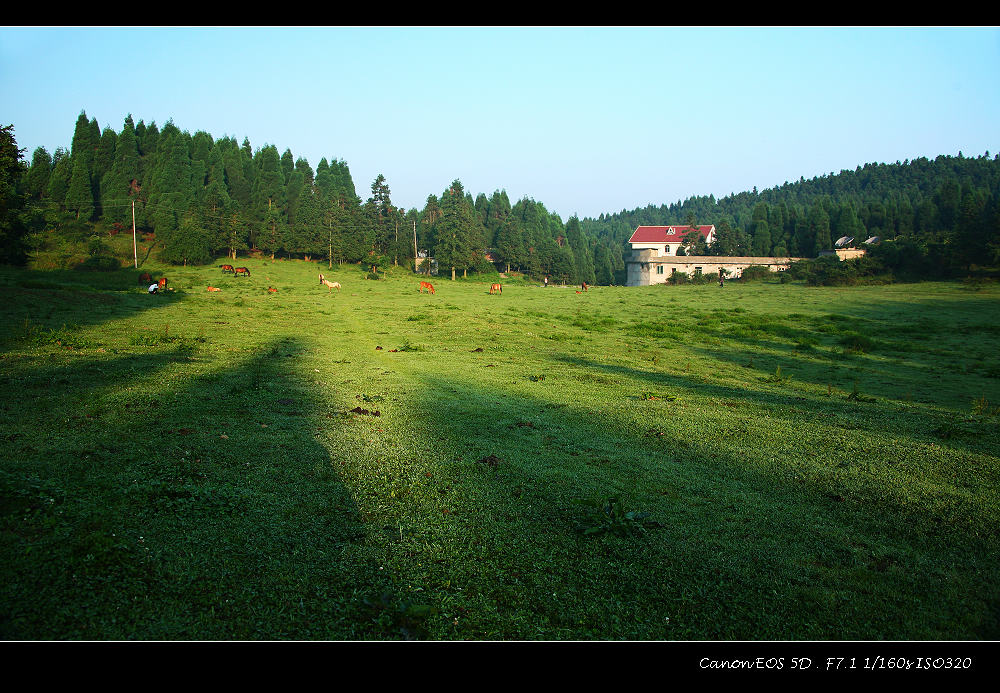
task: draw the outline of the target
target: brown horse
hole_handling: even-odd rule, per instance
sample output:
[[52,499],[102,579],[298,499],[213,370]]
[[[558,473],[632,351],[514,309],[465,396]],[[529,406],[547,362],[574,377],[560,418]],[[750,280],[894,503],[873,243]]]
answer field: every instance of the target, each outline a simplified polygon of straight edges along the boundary
[[502,288],[501,284],[497,283],[492,283],[489,293],[492,294],[502,294]]
[[234,276],[250,276],[250,270],[245,267],[234,268]]
[[228,264],[225,264],[220,266],[223,272],[223,273],[228,272],[235,274],[235,270],[233,266]]
[[209,292],[216,292],[220,291],[220,288],[209,286],[207,288],[208,293]]
[[147,271],[139,276],[139,280],[138,281],[140,285],[147,286],[153,282],[152,277]]
[[277,289],[269,286],[267,290],[270,293],[276,293],[277,291]]
[[583,291],[587,291],[588,289],[588,284],[587,286],[586,282],[582,282],[582,289]]
[[422,293],[425,288],[429,290],[430,293],[434,294],[435,290],[432,284],[428,282],[421,281],[418,291]]

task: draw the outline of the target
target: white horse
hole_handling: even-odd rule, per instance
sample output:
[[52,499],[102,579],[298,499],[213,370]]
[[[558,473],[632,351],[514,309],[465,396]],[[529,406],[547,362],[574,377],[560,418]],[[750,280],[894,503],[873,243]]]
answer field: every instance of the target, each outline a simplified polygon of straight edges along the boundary
[[321,285],[326,285],[332,293],[332,289],[335,288],[341,291],[341,284],[338,282],[331,282],[325,279],[324,275],[321,272],[319,275],[319,280]]

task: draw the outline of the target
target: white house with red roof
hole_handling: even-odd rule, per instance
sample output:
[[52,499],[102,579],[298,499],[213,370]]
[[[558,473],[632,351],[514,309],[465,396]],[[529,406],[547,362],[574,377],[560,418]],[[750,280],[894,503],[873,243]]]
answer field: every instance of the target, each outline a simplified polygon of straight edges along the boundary
[[676,255],[678,248],[684,245],[684,236],[696,228],[700,236],[705,240],[706,244],[711,244],[715,239],[715,225],[701,225],[697,227],[684,225],[682,226],[638,226],[628,241],[634,251],[649,249],[658,250],[660,255]]
[[[696,227],[686,226],[638,226],[629,240],[632,248],[632,254],[626,258],[626,286],[644,286],[667,283],[673,274],[681,272],[690,276],[696,274],[718,276],[721,270],[727,278],[738,278],[748,266],[765,266],[773,272],[781,271],[800,258],[778,257],[745,257],[677,255],[677,249],[685,244],[684,237]],[[697,231],[708,245],[715,241],[715,225],[696,226]]]

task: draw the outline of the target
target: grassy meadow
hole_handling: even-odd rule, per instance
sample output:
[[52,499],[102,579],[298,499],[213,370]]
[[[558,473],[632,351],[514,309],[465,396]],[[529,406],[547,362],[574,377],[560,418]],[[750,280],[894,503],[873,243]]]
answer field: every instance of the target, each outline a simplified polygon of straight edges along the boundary
[[[767,282],[675,287],[564,287],[505,282],[503,295],[488,295],[489,281],[433,279],[437,294],[417,293],[418,279],[401,268],[382,281],[365,281],[360,267],[245,259],[252,276],[236,278],[213,267],[142,267],[169,280],[170,292],[148,296],[133,269],[112,273],[0,269],[0,636],[7,640],[452,639],[503,640],[968,640],[1000,638],[1000,286],[935,283],[829,288]],[[318,270],[344,287],[339,293],[318,285]]]

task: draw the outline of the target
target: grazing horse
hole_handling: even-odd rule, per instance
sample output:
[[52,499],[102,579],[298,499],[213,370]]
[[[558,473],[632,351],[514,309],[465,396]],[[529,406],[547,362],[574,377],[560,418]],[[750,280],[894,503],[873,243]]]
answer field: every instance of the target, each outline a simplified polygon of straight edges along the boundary
[[225,264],[220,266],[223,272],[224,273],[229,272],[235,274],[235,270],[233,266],[229,264]]
[[250,270],[245,267],[234,268],[234,276],[250,276]]
[[501,284],[497,283],[492,283],[489,293],[492,294],[502,294],[502,288]]
[[147,286],[153,282],[152,277],[149,272],[145,272],[139,276],[139,281],[138,279],[140,285]]
[[582,289],[583,291],[587,291],[588,289],[588,284],[587,286],[586,282],[582,282]]
[[432,284],[428,282],[421,281],[418,291],[422,293],[425,288],[429,290],[430,293],[434,294],[435,290]]
[[216,292],[220,291],[220,288],[209,286],[207,288],[208,293],[209,292]]

